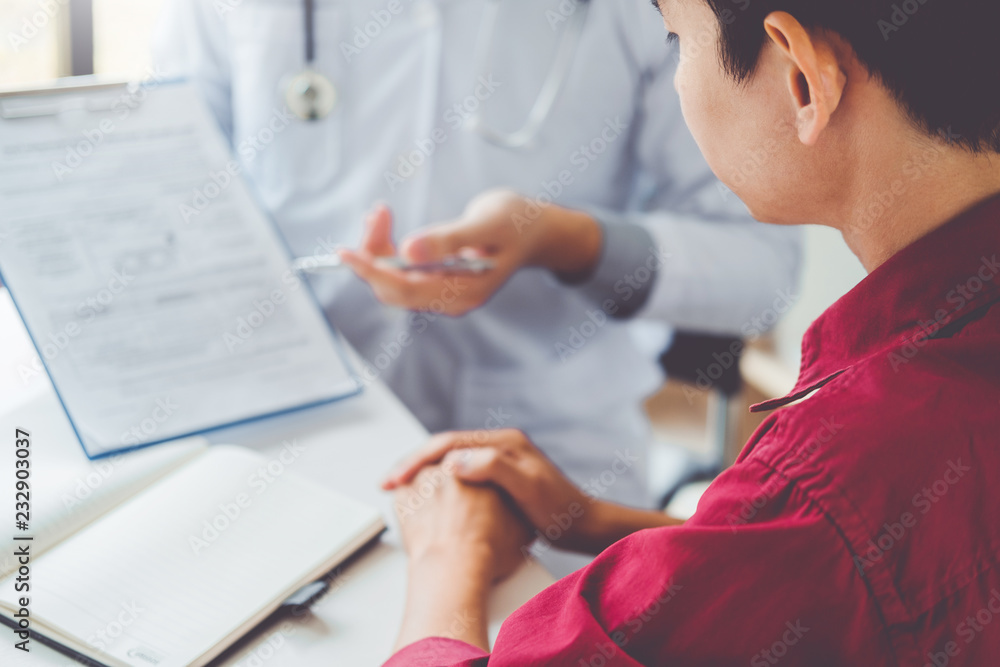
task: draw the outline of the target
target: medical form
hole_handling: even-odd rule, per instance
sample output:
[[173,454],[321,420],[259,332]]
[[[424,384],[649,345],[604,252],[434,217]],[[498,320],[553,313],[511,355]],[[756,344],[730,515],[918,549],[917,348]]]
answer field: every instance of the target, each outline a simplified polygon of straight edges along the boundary
[[291,268],[291,257],[276,228],[257,203],[221,133],[192,84],[177,82],[138,87],[104,86],[0,97],[0,277],[9,289],[86,453],[92,458],[335,400],[358,392],[361,386],[346,361],[338,334],[330,328],[309,287]]

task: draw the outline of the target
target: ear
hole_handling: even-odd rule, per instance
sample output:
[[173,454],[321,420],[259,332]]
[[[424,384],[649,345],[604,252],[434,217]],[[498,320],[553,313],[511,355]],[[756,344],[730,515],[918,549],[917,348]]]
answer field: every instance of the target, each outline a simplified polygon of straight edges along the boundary
[[806,145],[814,145],[829,123],[831,117],[841,102],[847,79],[834,50],[828,42],[816,39],[792,16],[786,12],[771,12],[764,21],[765,30],[772,43],[783,57],[788,67],[788,85],[796,110],[796,125],[800,141]]

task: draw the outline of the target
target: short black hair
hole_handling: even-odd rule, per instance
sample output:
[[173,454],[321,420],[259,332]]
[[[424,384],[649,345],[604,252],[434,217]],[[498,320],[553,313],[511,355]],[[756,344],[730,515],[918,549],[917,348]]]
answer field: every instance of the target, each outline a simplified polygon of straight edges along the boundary
[[916,123],[931,134],[943,136],[975,152],[1000,151],[1000,0],[706,0],[716,15],[720,28],[720,55],[727,72],[742,83],[753,74],[767,37],[762,24],[767,15],[775,11],[786,11],[807,28],[834,32],[850,44],[862,64],[888,89]]

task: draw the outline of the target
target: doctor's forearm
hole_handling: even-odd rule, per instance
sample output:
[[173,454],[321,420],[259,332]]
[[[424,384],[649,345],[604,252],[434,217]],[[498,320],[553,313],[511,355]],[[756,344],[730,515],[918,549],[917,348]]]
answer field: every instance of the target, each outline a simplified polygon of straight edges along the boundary
[[589,212],[548,205],[542,208],[529,264],[548,268],[564,284],[572,287],[595,307],[601,309],[614,318],[623,319],[635,315],[645,304],[657,279],[659,265],[653,237],[643,226],[624,222],[605,222]]
[[539,231],[530,263],[547,269],[560,276],[585,276],[591,273],[600,260],[604,240],[602,226],[587,213],[553,205],[544,205],[542,209]]
[[542,243],[543,252],[548,261],[538,263],[550,269],[562,283],[573,288],[596,308],[617,319],[629,318],[638,313],[646,303],[657,281],[662,259],[652,234],[642,225],[619,219],[599,211],[576,211],[550,205],[545,211],[549,219]]

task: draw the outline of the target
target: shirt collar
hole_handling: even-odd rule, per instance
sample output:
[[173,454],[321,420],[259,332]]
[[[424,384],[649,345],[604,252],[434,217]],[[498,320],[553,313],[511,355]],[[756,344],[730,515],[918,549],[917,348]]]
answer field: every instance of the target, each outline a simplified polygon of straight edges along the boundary
[[946,333],[947,329],[984,306],[1000,299],[1000,195],[978,205],[910,245],[886,261],[812,323],[803,340],[801,370],[797,384],[788,396],[760,403],[751,408],[752,413],[771,410],[801,399],[860,362],[881,353],[889,364],[904,364],[912,348],[914,356],[930,337]]

